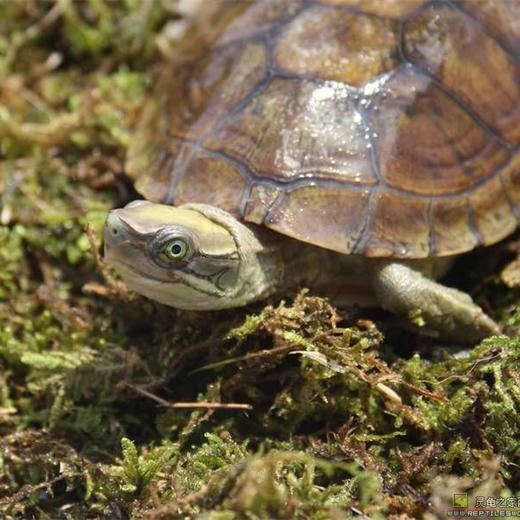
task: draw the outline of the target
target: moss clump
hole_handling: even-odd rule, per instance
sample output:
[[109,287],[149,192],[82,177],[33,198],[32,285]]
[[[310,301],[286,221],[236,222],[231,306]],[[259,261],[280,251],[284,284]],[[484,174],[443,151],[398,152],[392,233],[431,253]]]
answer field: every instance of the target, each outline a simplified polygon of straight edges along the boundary
[[178,9],[187,5],[166,0],[111,2],[61,0],[57,2],[0,2],[0,369],[0,517],[9,519],[110,518],[157,519],[348,518],[362,514],[374,518],[443,517],[453,493],[510,497],[519,493],[520,344],[517,288],[506,288],[496,276],[508,259],[504,246],[474,256],[478,269],[469,275],[454,270],[452,282],[473,291],[502,321],[511,337],[493,337],[461,353],[412,335],[395,334],[385,315],[349,314],[333,309],[325,299],[303,292],[282,303],[275,301],[240,310],[203,314],[177,312],[129,294],[100,261],[92,242],[99,243],[103,222],[108,210],[136,196],[123,173],[124,154],[140,107],[151,91],[154,66],[178,51],[176,37],[186,25]]

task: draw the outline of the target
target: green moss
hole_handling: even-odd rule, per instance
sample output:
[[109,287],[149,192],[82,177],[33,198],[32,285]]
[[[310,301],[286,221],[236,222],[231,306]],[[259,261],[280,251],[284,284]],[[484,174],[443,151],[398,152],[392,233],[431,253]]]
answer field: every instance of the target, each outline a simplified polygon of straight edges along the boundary
[[22,238],[24,230],[22,226],[15,226],[12,230],[2,226],[0,229],[0,264],[3,267],[0,271],[0,300],[6,300],[19,289],[19,282],[27,269],[23,264],[24,256],[22,245]]
[[99,261],[90,241],[99,242],[106,213],[133,197],[132,187],[123,173],[125,151],[141,105],[153,89],[153,67],[175,50],[176,5],[169,1],[63,2],[0,2],[0,390],[0,516],[8,518],[112,518],[153,519],[350,518],[360,513],[375,519],[392,515],[409,518],[440,513],[453,492],[519,494],[520,337],[517,289],[507,289],[484,259],[506,262],[495,249],[475,256],[475,268],[470,274],[454,270],[452,282],[458,286],[479,285],[478,295],[501,320],[512,337],[491,338],[455,356],[449,348],[411,335],[382,335],[392,327],[383,316],[375,325],[364,310],[360,321],[331,307],[325,299],[303,292],[291,300],[212,314],[182,313],[148,302],[129,293]]

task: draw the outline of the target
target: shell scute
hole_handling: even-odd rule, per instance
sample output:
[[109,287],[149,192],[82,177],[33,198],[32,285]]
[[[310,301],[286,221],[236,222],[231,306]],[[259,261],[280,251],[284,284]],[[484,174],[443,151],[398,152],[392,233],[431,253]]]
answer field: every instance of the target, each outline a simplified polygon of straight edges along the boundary
[[514,154],[506,167],[501,172],[501,177],[507,194],[512,206],[512,210],[516,215],[520,217],[520,154]]
[[474,222],[483,243],[488,243],[497,241],[505,237],[514,231],[518,223],[505,190],[500,176],[496,176],[487,183],[484,189],[477,190],[469,196],[469,200],[472,210]]
[[264,221],[269,211],[276,201],[281,192],[280,188],[271,185],[259,184],[255,184],[249,192],[244,210],[244,219],[255,224],[262,224]]
[[377,181],[370,162],[370,151],[364,123],[352,91],[342,84],[316,83],[294,78],[290,79],[275,78],[264,91],[258,94],[247,106],[229,118],[225,119],[215,132],[204,143],[208,148],[221,151],[245,163],[257,175],[279,180],[283,182],[308,177],[320,179],[331,179],[357,184],[374,185]]
[[472,228],[472,217],[470,213],[470,207],[466,201],[462,201],[456,198],[443,198],[432,200],[431,216],[432,222],[432,255],[437,251],[442,251],[448,255],[452,255],[470,250],[479,245],[481,240],[480,236]]
[[318,0],[321,4],[352,8],[363,13],[367,13],[390,18],[399,19],[409,15],[422,6],[429,0]]
[[151,200],[170,203],[203,202],[218,206],[246,220],[312,244],[342,252],[379,257],[418,258],[451,255],[496,242],[516,228],[520,218],[520,74],[520,4],[515,0],[462,0],[455,2],[416,0],[264,0],[219,2],[221,9],[208,9],[208,20],[201,25],[208,37],[190,62],[185,60],[166,70],[157,96],[149,103],[129,150],[126,168],[141,193]]
[[460,0],[460,6],[465,12],[483,25],[486,29],[488,34],[491,36],[514,56],[518,58],[520,54],[518,50],[520,45],[520,24],[510,22],[520,20],[520,3],[516,0],[496,0],[484,2],[476,2],[473,0]]
[[164,108],[169,134],[176,137],[197,140],[202,138],[238,103],[246,96],[265,78],[267,71],[267,59],[264,43],[256,41],[250,41],[243,44],[236,44],[217,49],[193,63],[188,64],[175,73],[175,77],[170,83],[169,104]]
[[427,256],[430,252],[430,227],[428,219],[429,200],[425,198],[411,198],[406,195],[382,190],[373,194],[371,203],[369,221],[362,240],[358,244],[355,252],[370,256],[395,256],[420,258]]
[[446,6],[427,8],[406,23],[404,31],[404,50],[409,60],[433,76],[479,117],[504,140],[512,144],[520,144],[520,65],[501,45],[485,32],[467,14]]
[[494,170],[508,159],[510,153],[503,145],[481,126],[435,83],[425,76],[419,76],[412,70],[405,67],[392,77],[373,98],[371,117],[372,129],[379,135],[375,144],[381,176],[388,185],[408,192],[424,195],[449,195],[462,192],[493,174]]
[[224,205],[231,214],[240,215],[241,209],[242,196],[248,182],[238,167],[219,157],[213,157],[202,151],[193,151],[191,157],[186,163],[186,167],[178,170],[178,175],[175,181],[175,189],[173,202],[178,205],[195,201],[212,205]]
[[364,225],[368,215],[368,202],[370,194],[368,189],[336,189],[318,186],[304,186],[281,193],[263,222],[269,227],[284,234],[309,243],[323,242],[323,247],[340,252],[353,249],[363,233]]
[[231,4],[248,4],[248,8],[243,12],[241,16],[237,17],[230,23],[217,40],[217,45],[223,45],[235,41],[242,41],[248,39],[262,37],[282,26],[299,12],[305,4],[304,0],[264,0],[260,2],[253,0],[241,0],[238,2],[231,0]]
[[277,38],[273,51],[275,68],[285,73],[341,82],[355,86],[359,86],[395,68],[398,63],[397,49],[398,25],[396,21],[361,15],[340,10],[315,6],[307,10],[289,23]]

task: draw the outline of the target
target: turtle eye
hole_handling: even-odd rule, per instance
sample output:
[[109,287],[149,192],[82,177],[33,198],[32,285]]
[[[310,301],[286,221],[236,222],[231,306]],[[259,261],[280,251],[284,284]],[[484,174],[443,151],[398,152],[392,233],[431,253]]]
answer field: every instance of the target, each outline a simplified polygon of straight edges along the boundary
[[188,244],[183,239],[177,238],[165,243],[161,251],[159,256],[163,261],[168,262],[180,260],[184,259],[187,255],[189,251]]

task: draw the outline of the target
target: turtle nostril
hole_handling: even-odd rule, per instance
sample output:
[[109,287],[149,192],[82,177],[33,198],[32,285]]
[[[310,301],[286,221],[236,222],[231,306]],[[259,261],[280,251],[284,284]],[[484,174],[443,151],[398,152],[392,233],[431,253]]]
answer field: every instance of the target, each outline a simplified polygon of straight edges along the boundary
[[116,241],[120,241],[125,235],[124,229],[122,228],[123,224],[119,217],[115,211],[111,211],[108,216],[105,227],[105,232],[106,236],[112,240]]

